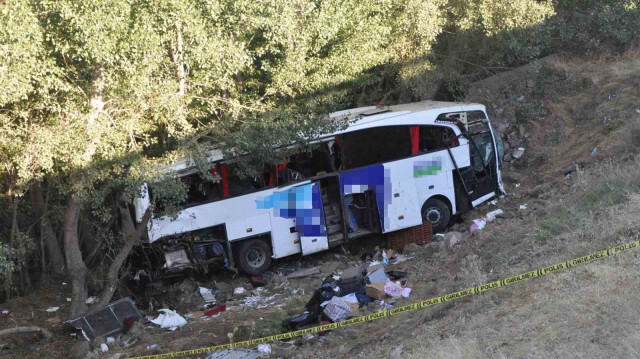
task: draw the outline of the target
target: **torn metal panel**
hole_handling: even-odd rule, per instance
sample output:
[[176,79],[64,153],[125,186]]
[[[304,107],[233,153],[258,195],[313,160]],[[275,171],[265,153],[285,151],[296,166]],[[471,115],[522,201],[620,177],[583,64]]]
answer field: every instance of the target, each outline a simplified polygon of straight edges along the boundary
[[133,318],[135,320],[142,318],[142,315],[136,307],[133,301],[129,298],[123,298],[109,304],[105,307],[98,310],[68,321],[68,323],[77,329],[82,330],[85,335],[90,339],[116,334],[122,331],[125,319]]

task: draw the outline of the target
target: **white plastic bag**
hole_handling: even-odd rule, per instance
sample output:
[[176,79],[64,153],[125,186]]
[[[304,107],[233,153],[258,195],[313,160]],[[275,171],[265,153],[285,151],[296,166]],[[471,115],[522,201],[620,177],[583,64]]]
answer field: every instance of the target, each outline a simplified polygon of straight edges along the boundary
[[165,328],[174,329],[181,326],[185,325],[187,323],[185,319],[180,315],[176,312],[165,308],[159,310],[159,312],[163,312],[157,318],[150,321],[153,323],[160,326],[161,328]]

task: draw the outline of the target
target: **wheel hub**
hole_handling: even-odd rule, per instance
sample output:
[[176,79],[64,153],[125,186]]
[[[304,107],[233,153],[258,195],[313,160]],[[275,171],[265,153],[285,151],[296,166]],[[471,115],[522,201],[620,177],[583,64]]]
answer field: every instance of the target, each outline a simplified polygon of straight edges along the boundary
[[438,208],[435,208],[431,207],[433,208],[428,208],[425,212],[425,218],[429,220],[434,226],[438,224],[439,224],[442,219],[442,214]]
[[265,263],[266,259],[265,253],[261,250],[256,248],[251,248],[247,253],[247,261],[252,267],[257,268],[261,266]]

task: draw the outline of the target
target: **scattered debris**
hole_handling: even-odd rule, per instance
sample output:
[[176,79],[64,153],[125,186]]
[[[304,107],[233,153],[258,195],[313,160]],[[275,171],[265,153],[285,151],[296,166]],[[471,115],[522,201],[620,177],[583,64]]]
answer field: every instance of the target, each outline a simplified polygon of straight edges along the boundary
[[326,305],[323,312],[326,317],[333,322],[337,322],[345,320],[348,318],[351,312],[351,308],[348,303],[339,297],[333,297]]
[[70,325],[82,331],[83,335],[89,340],[98,337],[102,337],[119,333],[142,317],[142,315],[136,307],[131,299],[127,297],[113,302],[101,309],[68,321]]
[[520,204],[519,206],[519,210],[526,210],[527,208],[527,204]]
[[472,224],[470,227],[470,232],[472,233],[477,230],[482,230],[486,225],[486,220],[484,219],[474,219]]
[[101,351],[104,352],[108,352],[109,350],[108,346],[104,343],[103,342],[100,346]]
[[595,148],[591,151],[591,155],[596,155],[597,153],[597,147]]
[[636,109],[635,112],[639,114],[640,114],[640,109]]
[[153,323],[160,326],[162,328],[166,328],[170,330],[174,330],[181,326],[185,325],[187,323],[185,319],[180,315],[174,311],[165,308],[157,310],[162,313],[157,318],[150,321]]
[[515,185],[515,189],[516,188],[520,187],[520,183],[516,183]]
[[49,308],[45,310],[45,311],[50,313],[55,312],[60,308],[58,307],[49,307]]
[[199,287],[199,291],[201,295],[205,302],[206,303],[214,303],[216,302],[216,298],[214,294],[212,289],[207,288],[203,287]]
[[85,302],[87,304],[92,304],[97,301],[97,297],[93,296],[92,296],[88,298],[87,298]]
[[111,337],[107,337],[106,342],[107,344],[111,344],[115,342],[115,338]]
[[525,149],[526,148],[521,147],[519,148],[513,152],[512,156],[514,159],[518,159],[522,157],[524,155]]
[[257,351],[261,353],[265,353],[269,354],[272,353],[272,349],[270,344],[259,344],[258,347]]
[[152,345],[148,345],[147,348],[149,350],[155,349],[159,347],[158,346],[157,344],[150,344]]
[[244,290],[246,289],[242,287],[238,287],[234,289],[233,294],[235,295],[239,295],[244,294],[246,290]]
[[492,221],[499,216],[504,214],[504,212],[500,209],[498,209],[487,213],[485,217],[488,222],[490,222]]
[[286,276],[287,279],[292,279],[301,278],[316,274],[320,274],[321,272],[321,266],[317,266],[315,267],[309,268],[296,271]]
[[226,311],[226,305],[224,304],[222,304],[205,312],[204,315],[205,316],[209,317],[225,311]]
[[239,348],[232,349],[228,349],[220,350],[216,351],[205,357],[205,359],[255,359],[261,356],[262,354],[256,350],[243,349]]
[[2,310],[2,314],[5,315],[6,315],[10,314],[10,310]]
[[498,201],[497,200],[493,200],[489,202],[490,204],[495,206],[496,204],[497,206]]
[[384,286],[384,290],[385,294],[393,298],[396,298],[401,296],[403,291],[403,287],[395,282],[389,281],[387,281]]

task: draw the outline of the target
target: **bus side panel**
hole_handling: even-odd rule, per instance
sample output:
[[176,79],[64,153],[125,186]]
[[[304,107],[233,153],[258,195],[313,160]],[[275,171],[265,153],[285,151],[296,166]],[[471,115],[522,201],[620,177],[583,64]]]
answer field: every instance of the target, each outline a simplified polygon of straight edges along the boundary
[[420,225],[422,221],[420,209],[421,203],[418,203],[416,184],[413,177],[412,158],[388,163],[384,164],[385,170],[389,171],[390,175],[391,189],[391,202],[387,205],[386,218],[384,225],[383,233]]
[[231,220],[226,222],[227,237],[230,241],[234,241],[242,239],[246,237],[254,236],[260,234],[269,233],[271,230],[271,223],[269,213],[263,213],[259,215],[250,217],[240,217],[235,220]]
[[[430,198],[437,195],[445,196],[449,201],[451,205],[452,213],[457,213],[453,178],[454,164],[447,150],[443,150],[418,156],[412,158],[413,164],[413,176],[417,190],[419,206],[421,211],[422,205]],[[450,149],[456,161],[456,164],[460,167],[469,167],[468,143]]]
[[[221,224],[227,224],[228,240],[234,240],[270,231],[269,210],[257,208],[256,203],[257,198],[273,193],[273,189],[267,190],[187,208],[179,212],[176,219],[172,219],[168,216],[152,219],[149,223],[149,238],[151,242],[166,236],[184,233]],[[247,228],[252,228],[252,232],[247,232]],[[228,230],[231,223],[232,230]]]
[[301,245],[298,240],[299,236],[296,229],[295,219],[291,218],[286,218],[274,216],[272,212],[271,217],[271,221],[272,233],[271,238],[274,258],[280,258],[299,253],[301,252]]

